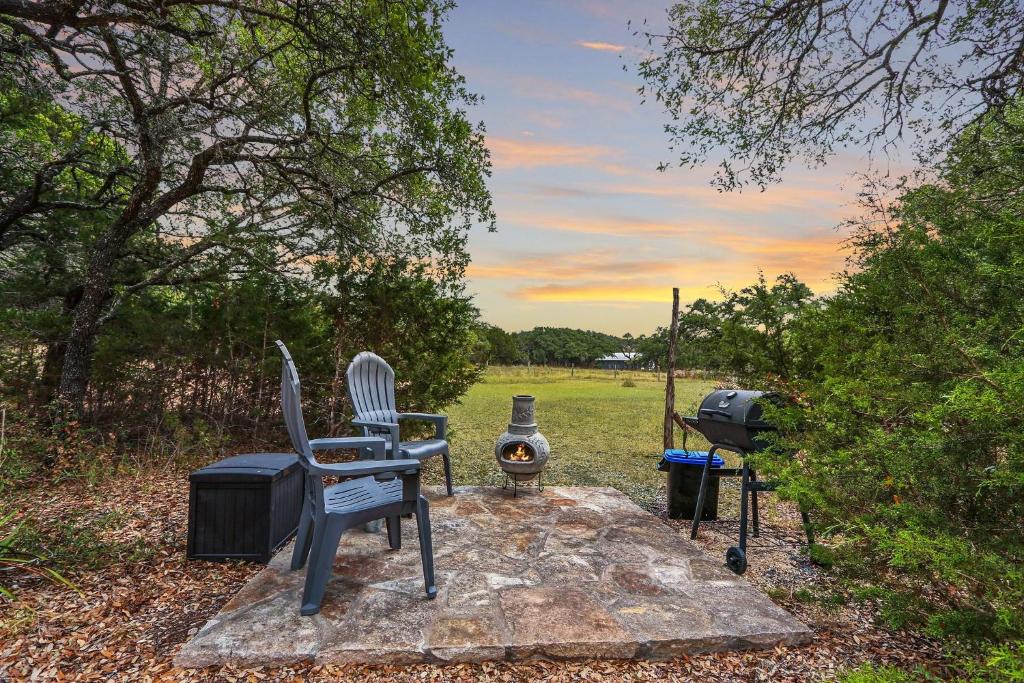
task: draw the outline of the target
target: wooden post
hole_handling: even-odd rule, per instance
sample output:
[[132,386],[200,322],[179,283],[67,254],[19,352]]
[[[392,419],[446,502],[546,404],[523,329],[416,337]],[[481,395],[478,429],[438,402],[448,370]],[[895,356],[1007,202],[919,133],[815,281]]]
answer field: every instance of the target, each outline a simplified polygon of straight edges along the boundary
[[679,288],[673,288],[673,301],[667,364],[663,443],[666,450],[674,447],[673,416],[675,399],[674,375],[678,337],[679,309]]

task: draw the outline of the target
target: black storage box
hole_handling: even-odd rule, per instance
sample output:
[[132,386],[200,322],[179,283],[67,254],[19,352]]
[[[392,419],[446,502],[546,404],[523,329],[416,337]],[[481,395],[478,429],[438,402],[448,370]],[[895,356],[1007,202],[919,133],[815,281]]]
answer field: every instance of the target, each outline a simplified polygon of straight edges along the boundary
[[190,498],[187,558],[210,560],[241,559],[268,563],[275,550],[288,541],[297,529],[303,502],[304,470],[297,455],[281,453],[261,453],[234,456],[209,465],[190,474]]

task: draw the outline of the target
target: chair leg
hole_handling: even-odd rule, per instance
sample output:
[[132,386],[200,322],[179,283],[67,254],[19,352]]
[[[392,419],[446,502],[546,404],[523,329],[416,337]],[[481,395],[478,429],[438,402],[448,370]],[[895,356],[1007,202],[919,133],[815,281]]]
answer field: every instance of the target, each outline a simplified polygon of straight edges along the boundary
[[301,515],[291,562],[291,570],[294,571],[301,569],[305,564],[310,551],[310,546],[312,538],[313,516],[309,504],[304,504]]
[[389,545],[392,550],[399,550],[401,547],[401,535],[400,516],[395,516],[386,518]]
[[306,577],[300,614],[304,617],[318,613],[332,570],[333,563],[344,526],[335,518],[327,517],[323,524],[315,526],[314,531],[313,547]]
[[448,496],[452,496],[453,492],[452,477],[451,472],[450,457],[448,452],[444,452],[442,455],[446,487]]
[[429,517],[429,506],[426,499],[421,495],[418,499],[416,517],[426,594],[429,599],[434,599],[438,592],[435,584],[430,522]]

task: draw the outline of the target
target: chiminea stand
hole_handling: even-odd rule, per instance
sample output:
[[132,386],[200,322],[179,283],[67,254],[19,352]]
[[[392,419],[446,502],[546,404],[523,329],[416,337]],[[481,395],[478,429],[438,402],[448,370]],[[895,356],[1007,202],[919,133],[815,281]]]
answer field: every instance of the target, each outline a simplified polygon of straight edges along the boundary
[[526,482],[535,479],[537,491],[542,493],[544,491],[544,487],[542,483],[542,471],[537,473],[535,477],[524,477],[520,480],[520,475],[505,472],[505,478],[502,489],[507,490],[510,479],[513,484],[513,497],[517,498],[519,480]]
[[[725,560],[727,567],[739,576],[747,570],[748,511],[752,537],[760,538],[758,499],[758,492],[770,492],[776,490],[777,482],[758,481],[755,469],[750,467],[745,450],[736,446],[714,443],[708,451],[704,466],[694,515],[691,526],[691,540],[696,540],[705,499],[709,477],[741,477],[739,532],[738,545],[732,546],[727,550]],[[711,468],[714,455],[720,450],[736,453],[741,458],[742,466],[738,468]],[[801,507],[800,512],[803,526],[809,546],[814,544],[813,530],[808,513]],[[691,427],[675,412],[672,419],[683,428],[684,434]]]

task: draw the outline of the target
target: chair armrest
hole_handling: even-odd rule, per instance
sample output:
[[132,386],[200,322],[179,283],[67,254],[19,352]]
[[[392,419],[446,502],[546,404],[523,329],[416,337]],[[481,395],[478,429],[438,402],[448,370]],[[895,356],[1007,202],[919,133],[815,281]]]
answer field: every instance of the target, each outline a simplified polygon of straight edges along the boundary
[[386,452],[386,441],[379,437],[337,437],[335,438],[324,438],[309,440],[311,450],[368,449],[373,451],[374,459],[384,460]]
[[[387,446],[389,449],[391,443],[396,444],[395,449],[400,442],[400,429],[397,423],[382,421],[359,419],[352,420],[352,424],[364,428],[364,433],[369,434],[369,429],[372,428],[387,430],[389,434],[390,439]],[[380,437],[371,437],[375,439]]]
[[435,426],[435,438],[443,440],[446,440],[447,423],[448,419],[446,415],[421,413],[401,413],[397,415],[399,420],[410,419],[432,422]]
[[369,460],[341,463],[323,464],[316,462],[310,463],[312,473],[321,476],[359,477],[390,473],[411,474],[417,473],[420,469],[421,465],[420,461],[411,459],[403,459],[399,460]]

